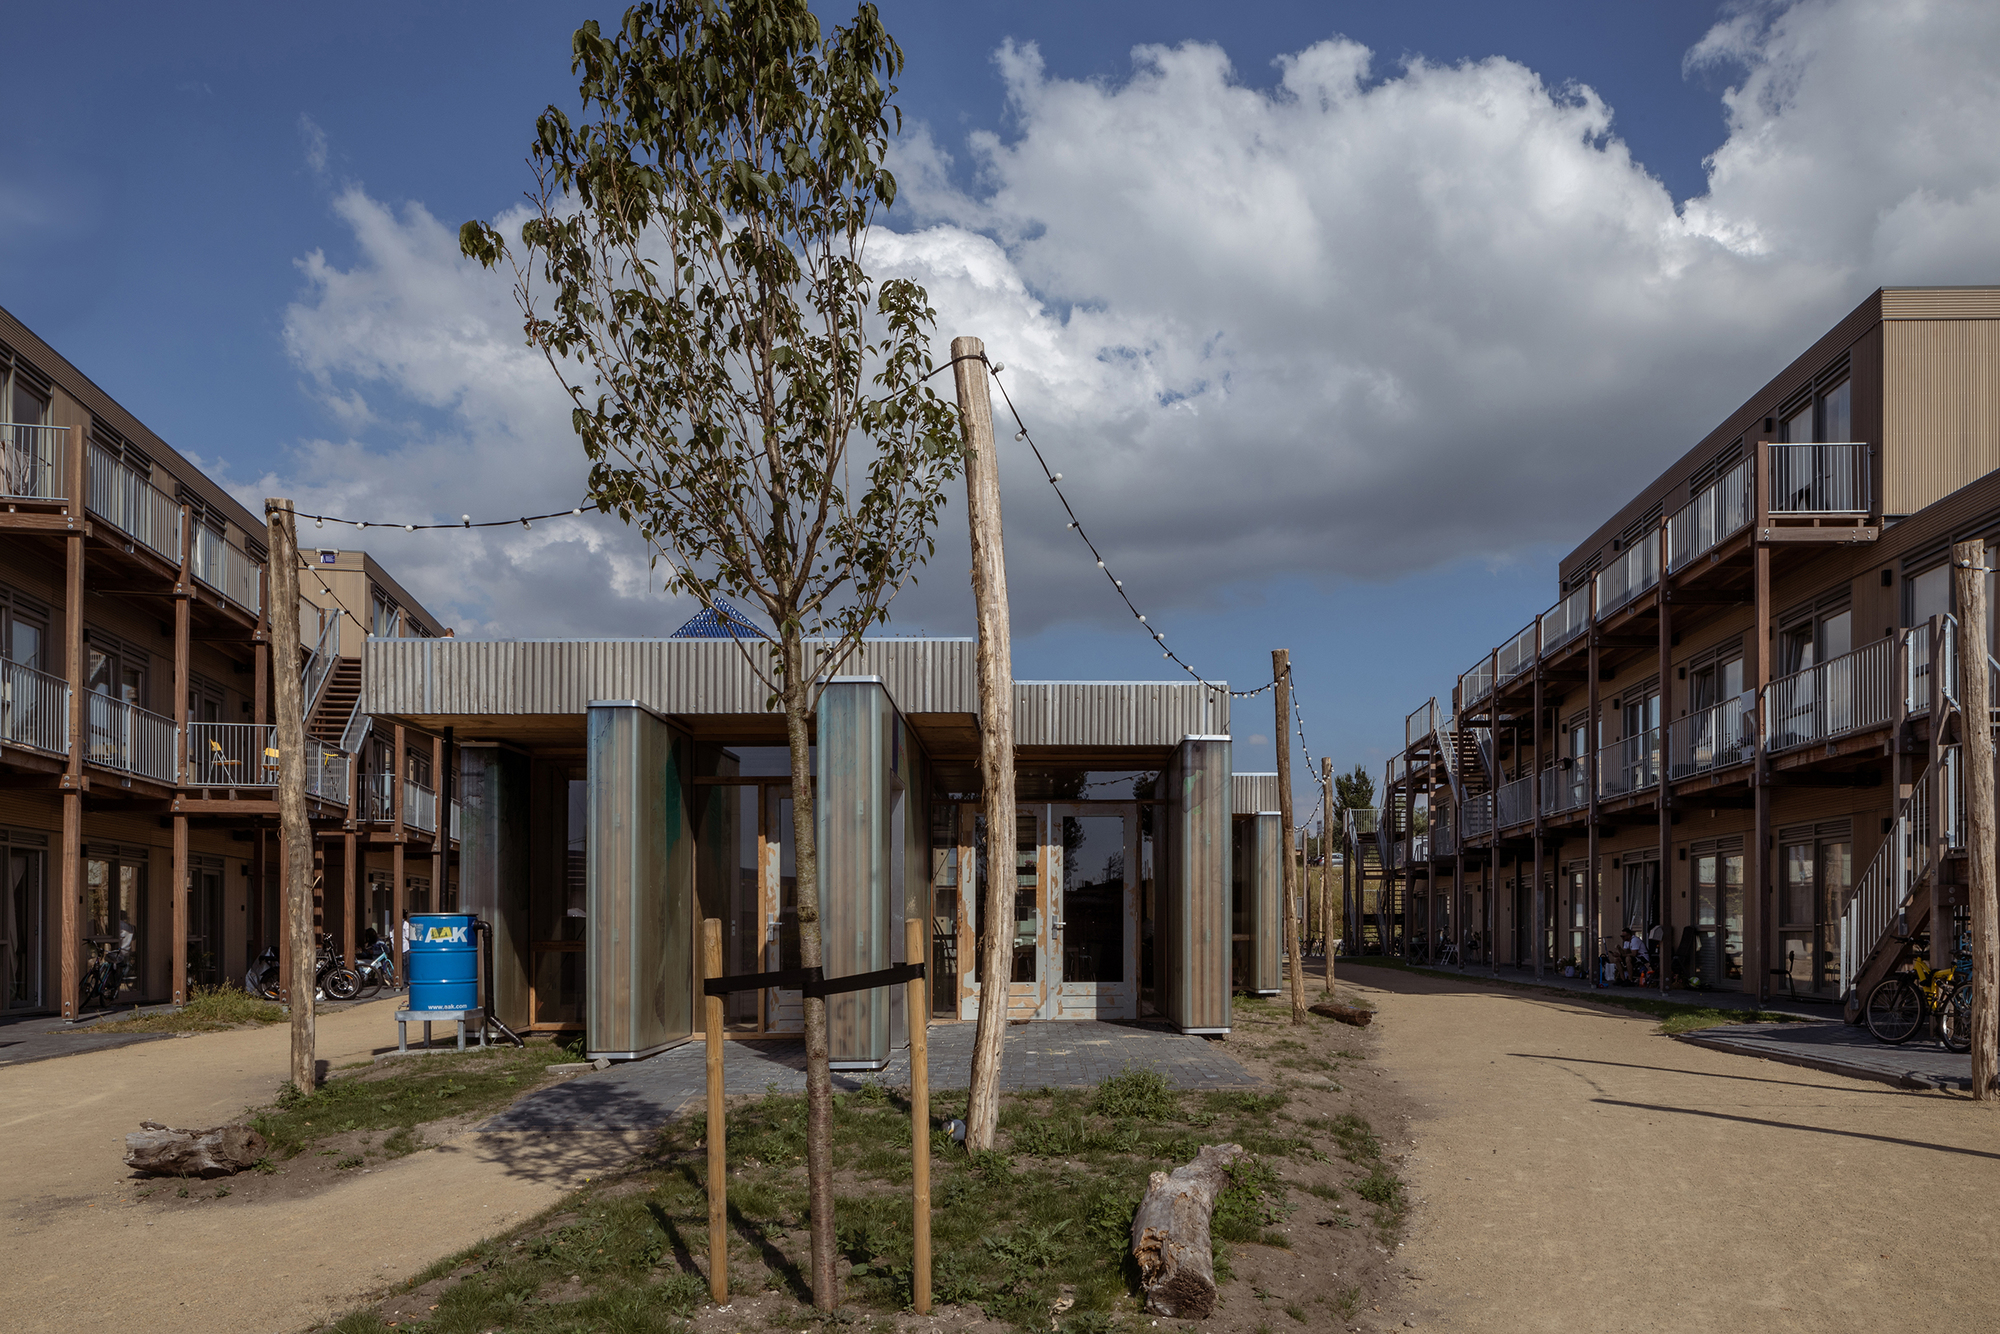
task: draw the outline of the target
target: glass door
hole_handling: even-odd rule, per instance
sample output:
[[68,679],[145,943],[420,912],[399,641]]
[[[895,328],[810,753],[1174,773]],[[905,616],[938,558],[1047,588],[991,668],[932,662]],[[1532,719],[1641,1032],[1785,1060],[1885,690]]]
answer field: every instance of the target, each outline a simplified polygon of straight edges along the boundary
[[1048,820],[1059,841],[1050,849],[1050,938],[1060,971],[1054,1017],[1061,1019],[1137,1018],[1138,1011],[1138,899],[1126,869],[1137,864],[1137,808],[1093,806],[1052,806]]
[[[1013,912],[999,928],[1008,935],[1008,1018],[1012,1019],[1044,1018],[1052,939],[1045,899],[1046,874],[1043,830],[1049,807],[1018,805],[1012,852]],[[996,854],[984,815],[975,822],[981,888],[989,875],[1009,873],[1004,862]],[[987,919],[985,893],[976,894],[977,961],[984,961],[987,933],[993,926]],[[989,979],[978,975],[978,985],[985,986]]]
[[196,985],[215,986],[220,984],[223,943],[223,867],[204,862],[191,866],[189,871],[186,955],[189,987]]
[[44,941],[44,854],[38,851],[12,850],[8,851],[4,890],[0,890],[0,1011],[30,1010],[42,1008]]

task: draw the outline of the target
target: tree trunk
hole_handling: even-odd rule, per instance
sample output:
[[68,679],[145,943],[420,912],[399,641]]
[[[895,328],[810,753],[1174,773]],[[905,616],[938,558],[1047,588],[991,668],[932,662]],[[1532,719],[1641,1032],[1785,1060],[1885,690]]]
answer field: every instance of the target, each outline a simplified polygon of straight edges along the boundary
[[238,1124],[202,1130],[172,1129],[156,1122],[145,1121],[140,1131],[126,1135],[125,1163],[136,1170],[157,1175],[214,1177],[232,1174],[254,1166],[270,1152],[265,1138],[247,1126]]
[[1292,1024],[1302,1025],[1306,1018],[1302,952],[1295,906],[1296,900],[1297,870],[1292,848],[1291,733],[1291,700],[1288,650],[1273,650],[1274,685],[1273,689],[1276,718],[1275,735],[1282,836],[1282,934],[1289,963],[1289,984]]
[[[1331,876],[1331,858],[1334,841],[1333,831],[1337,814],[1331,756],[1322,759],[1323,813],[1321,845],[1321,935],[1324,961],[1323,994],[1330,998],[1334,995],[1335,985],[1333,886]],[[1343,870],[1347,860],[1343,855]]]
[[[1959,641],[1961,695],[1966,704],[1961,719],[1969,861],[1970,922],[1973,987],[1970,1027],[1973,1098],[1980,1101],[1994,1101],[2000,1064],[2000,926],[1995,914],[2000,908],[2000,876],[1996,876],[1996,828],[1994,748],[1988,713],[1988,618],[1992,610],[1985,604],[1987,548],[1983,540],[1955,544],[1953,557],[1956,603],[1960,610]],[[1942,918],[1931,925],[1936,940],[1949,928]]]
[[[289,980],[292,1039],[292,1081],[301,1093],[310,1094],[317,1088],[315,1013],[314,1009],[317,946],[310,882],[312,836],[305,810],[305,735],[300,667],[298,556],[293,504],[289,499],[267,498],[268,560],[275,702],[275,747],[278,752],[278,794],[282,848],[281,891],[288,910],[287,920],[291,973]],[[175,894],[185,894],[186,886],[177,884]]]
[[[791,760],[797,901],[802,967],[810,969],[823,965],[816,844],[816,809],[809,729],[812,683],[805,668],[803,639],[795,621],[781,625],[782,682],[786,727]],[[808,1206],[811,1226],[811,1287],[816,1308],[832,1311],[839,1302],[832,1174],[830,1048],[826,998],[809,996],[803,999],[806,1057]]]
[[1310,1013],[1329,1018],[1356,1027],[1364,1027],[1372,1022],[1372,1012],[1329,1000],[1316,1003],[1309,1007]]
[[982,341],[960,336],[951,345],[964,442],[973,587],[976,608],[980,725],[980,783],[986,821],[989,874],[984,888],[986,936],[977,965],[980,990],[966,1120],[968,1149],[992,1149],[997,1131],[999,1082],[1011,976],[1010,961],[1015,919],[1015,808],[1010,634],[997,458]]
[[1228,1168],[1245,1155],[1241,1145],[1203,1146],[1194,1161],[1169,1173],[1154,1171],[1132,1223],[1132,1250],[1139,1267],[1148,1311],[1156,1315],[1194,1320],[1205,1319],[1214,1312],[1216,1297],[1210,1224],[1216,1198],[1228,1184]]

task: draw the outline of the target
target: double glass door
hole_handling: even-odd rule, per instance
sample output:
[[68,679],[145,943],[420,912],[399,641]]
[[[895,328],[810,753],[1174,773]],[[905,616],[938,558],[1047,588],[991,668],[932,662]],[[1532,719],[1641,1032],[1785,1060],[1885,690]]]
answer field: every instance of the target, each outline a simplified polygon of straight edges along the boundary
[[1743,983],[1744,854],[1738,850],[1696,849],[1691,856],[1697,977],[1705,988],[1741,990]]
[[[1055,804],[1018,805],[1012,861],[1013,911],[1002,929],[1009,932],[1008,1014],[1014,1018],[1075,1019],[1134,1018],[1139,1014],[1139,911],[1141,882],[1150,872],[1143,864],[1137,805],[1117,803]],[[991,848],[982,846],[978,860],[983,875],[1008,872],[1004,864],[996,868]],[[983,894],[973,896],[976,939],[985,935]],[[976,996],[967,1002],[967,1017],[976,1012]]]
[[0,886],[0,1011],[40,1009],[43,1005],[44,920],[44,854],[39,851],[11,849],[7,852],[4,886]]

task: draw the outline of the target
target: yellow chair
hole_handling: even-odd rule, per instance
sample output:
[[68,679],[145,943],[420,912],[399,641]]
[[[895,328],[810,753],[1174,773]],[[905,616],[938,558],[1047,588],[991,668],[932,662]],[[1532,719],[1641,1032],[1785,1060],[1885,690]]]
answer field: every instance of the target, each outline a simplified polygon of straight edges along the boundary
[[225,771],[222,776],[225,779],[229,778],[228,769],[241,766],[241,761],[226,757],[218,741],[211,737],[207,742],[210,753],[208,763],[212,770],[219,766]]
[[267,776],[275,783],[279,762],[279,752],[276,748],[266,747],[263,752],[264,757],[261,767],[260,776]]

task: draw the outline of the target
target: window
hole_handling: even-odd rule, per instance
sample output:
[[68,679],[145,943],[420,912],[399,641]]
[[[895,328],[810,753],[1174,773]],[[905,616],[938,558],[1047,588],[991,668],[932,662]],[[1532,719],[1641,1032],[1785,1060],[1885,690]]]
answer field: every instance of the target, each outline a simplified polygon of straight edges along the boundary
[[10,390],[7,398],[8,420],[11,424],[37,426],[48,425],[50,400],[46,394],[18,371],[3,377]]
[[1852,437],[1851,382],[1844,378],[1837,383],[1821,390],[1784,414],[1782,421],[1781,443],[1849,443]]
[[1848,653],[1852,647],[1852,615],[1847,605],[1830,605],[1796,613],[1780,628],[1778,661],[1781,675],[1802,671]]
[[37,670],[48,670],[44,659],[44,646],[47,641],[48,608],[17,594],[0,589],[0,617],[4,617],[4,625],[0,625],[0,647],[8,661]]
[[1778,956],[1772,970],[1796,989],[1830,994],[1838,990],[1838,931],[1852,881],[1852,844],[1847,820],[1781,831]]
[[187,703],[189,723],[218,723],[224,721],[225,697],[222,687],[200,674],[190,673]]
[[1949,563],[1941,563],[1905,580],[1906,626],[1924,626],[1932,616],[1943,616],[1952,613],[1952,600]]
[[397,604],[379,591],[373,593],[371,635],[383,638],[399,637],[401,631],[401,611]]

